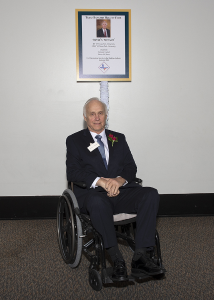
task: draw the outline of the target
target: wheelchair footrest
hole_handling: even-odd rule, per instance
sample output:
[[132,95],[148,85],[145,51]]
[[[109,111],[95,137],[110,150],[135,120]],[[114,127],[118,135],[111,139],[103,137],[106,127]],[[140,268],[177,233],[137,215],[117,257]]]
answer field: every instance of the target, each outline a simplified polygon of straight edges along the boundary
[[123,280],[117,280],[113,278],[112,279],[113,268],[111,267],[107,268],[106,267],[106,272],[108,276],[112,282],[112,283],[115,282],[120,282],[131,281],[135,281],[135,280],[133,276],[129,276],[125,279]]
[[131,273],[131,276],[135,278],[133,279],[141,279],[139,280],[144,279],[152,277],[151,276],[141,273]]
[[103,269],[102,272],[102,282],[105,284],[113,283],[112,279],[110,278],[108,269],[110,268],[105,268],[107,269]]
[[113,282],[124,282],[131,281],[135,281],[135,278],[130,275],[126,278],[128,279],[123,280],[119,280],[113,279],[111,278]]

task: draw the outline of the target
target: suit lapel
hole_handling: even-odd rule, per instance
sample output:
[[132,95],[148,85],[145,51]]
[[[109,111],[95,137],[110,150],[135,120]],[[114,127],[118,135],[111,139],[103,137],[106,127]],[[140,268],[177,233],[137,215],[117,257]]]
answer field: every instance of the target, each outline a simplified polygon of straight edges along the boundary
[[87,127],[83,132],[83,136],[84,135],[87,146],[87,147],[90,146],[90,143],[94,143],[94,141]]
[[108,170],[109,170],[112,164],[113,159],[114,157],[113,152],[114,154],[114,147],[112,147],[112,142],[108,140],[108,136],[111,132],[109,130],[105,130],[108,143],[109,151],[109,157]]

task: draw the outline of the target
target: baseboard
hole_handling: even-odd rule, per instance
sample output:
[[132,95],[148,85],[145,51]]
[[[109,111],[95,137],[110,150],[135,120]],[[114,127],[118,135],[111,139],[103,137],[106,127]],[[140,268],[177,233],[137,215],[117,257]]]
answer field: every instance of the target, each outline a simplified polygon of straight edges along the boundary
[[[56,213],[59,196],[4,196],[0,198],[0,219],[52,219],[56,218]],[[214,193],[209,193],[205,194],[164,194],[160,195],[160,204],[158,213],[158,217],[181,216],[203,216],[214,215]]]
[[58,199],[59,201],[59,196],[6,196],[4,197],[0,197],[0,219],[47,219],[56,218],[56,214]]
[[158,216],[162,217],[167,216],[167,217],[172,216],[199,216],[214,215],[214,193],[202,193],[200,194],[161,194],[160,197],[160,204],[158,214]]

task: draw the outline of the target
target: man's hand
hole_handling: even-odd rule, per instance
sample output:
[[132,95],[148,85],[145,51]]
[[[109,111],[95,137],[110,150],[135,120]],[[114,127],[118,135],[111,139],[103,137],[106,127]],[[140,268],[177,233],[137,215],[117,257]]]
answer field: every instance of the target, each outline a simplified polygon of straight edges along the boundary
[[119,189],[126,181],[125,179],[121,177],[113,178],[106,178],[102,177],[97,181],[96,185],[99,186],[100,186],[107,191],[107,195],[110,197],[114,197],[118,195],[120,193]]
[[109,193],[107,195],[110,197],[114,197],[118,195],[120,193],[119,189],[126,181],[125,179],[121,177],[116,177],[118,178],[102,178],[106,180],[105,186],[105,190]]
[[113,194],[114,193],[108,192],[111,190],[107,189],[106,185],[109,179],[110,178],[104,178],[102,177],[97,181],[96,186],[100,186],[101,187],[105,190],[107,191],[107,195],[110,197],[113,197],[118,195],[119,194],[119,190]]
[[96,186],[100,186],[101,187],[107,191],[105,185],[107,181],[105,178],[102,177],[97,181]]

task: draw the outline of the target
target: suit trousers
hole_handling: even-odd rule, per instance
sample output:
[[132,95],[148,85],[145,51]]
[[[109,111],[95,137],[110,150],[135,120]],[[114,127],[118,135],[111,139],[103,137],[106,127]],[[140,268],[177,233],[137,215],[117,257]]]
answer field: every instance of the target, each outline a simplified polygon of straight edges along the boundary
[[96,191],[96,188],[89,191],[81,211],[83,213],[89,214],[94,228],[102,235],[105,249],[106,248],[112,247],[117,245],[117,241],[116,236],[113,219],[113,214],[126,213],[133,213],[137,214],[136,225],[136,234],[135,239],[136,249],[147,247],[155,246],[155,236],[156,220],[159,204],[159,195],[156,189],[148,187],[138,187],[121,188],[119,196],[113,197],[108,197],[106,191]]

